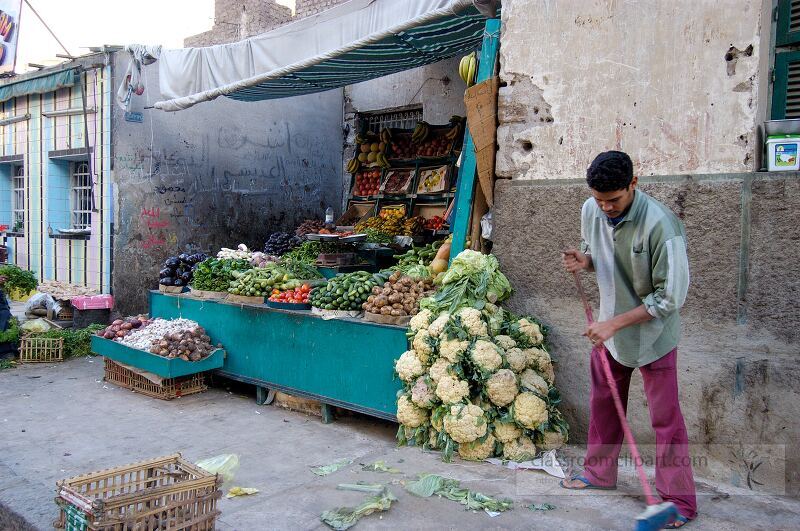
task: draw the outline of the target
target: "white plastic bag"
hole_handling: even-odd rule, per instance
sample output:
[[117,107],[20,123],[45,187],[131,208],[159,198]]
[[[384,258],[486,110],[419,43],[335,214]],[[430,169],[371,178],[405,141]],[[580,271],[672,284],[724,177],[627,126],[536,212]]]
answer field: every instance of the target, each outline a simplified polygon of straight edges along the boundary
[[222,454],[214,457],[202,460],[196,463],[197,466],[213,474],[218,474],[223,480],[223,484],[231,481],[239,467],[239,457],[235,454]]

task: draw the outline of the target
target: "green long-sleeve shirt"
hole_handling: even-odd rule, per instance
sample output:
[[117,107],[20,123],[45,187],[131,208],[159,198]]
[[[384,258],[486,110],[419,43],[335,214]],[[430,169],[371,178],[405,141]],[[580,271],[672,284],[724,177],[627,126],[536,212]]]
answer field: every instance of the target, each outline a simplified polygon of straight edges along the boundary
[[604,344],[618,362],[628,367],[639,367],[655,361],[676,347],[680,337],[680,323],[679,310],[685,300],[689,284],[689,270],[686,249],[685,230],[680,220],[663,204],[638,189],[629,211],[617,225],[613,226],[592,197],[582,207],[582,252],[591,255],[597,277],[601,300],[598,321],[604,321],[644,304],[653,320],[624,328]]

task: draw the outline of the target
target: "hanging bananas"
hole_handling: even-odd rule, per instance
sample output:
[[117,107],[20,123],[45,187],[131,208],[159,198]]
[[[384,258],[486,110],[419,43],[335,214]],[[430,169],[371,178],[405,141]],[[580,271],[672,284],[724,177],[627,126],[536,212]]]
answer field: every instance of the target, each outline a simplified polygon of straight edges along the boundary
[[420,121],[413,130],[411,140],[412,143],[415,144],[423,143],[427,138],[429,134],[430,130],[430,125],[424,121]]
[[355,174],[360,168],[361,164],[359,160],[356,158],[352,158],[349,162],[347,166],[347,172],[351,174]]
[[380,168],[389,168],[390,166],[389,162],[384,153],[378,153],[376,157],[376,162]]
[[474,51],[466,56],[462,57],[459,66],[459,74],[461,78],[469,88],[475,84],[475,78],[477,71],[477,57]]
[[388,145],[389,144],[391,143],[392,138],[391,131],[387,128],[383,128],[380,133],[380,135],[381,141]]

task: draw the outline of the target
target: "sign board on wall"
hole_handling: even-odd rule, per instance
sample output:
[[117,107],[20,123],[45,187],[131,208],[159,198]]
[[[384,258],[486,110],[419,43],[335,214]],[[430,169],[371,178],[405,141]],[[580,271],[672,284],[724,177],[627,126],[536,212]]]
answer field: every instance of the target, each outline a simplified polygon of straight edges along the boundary
[[17,51],[17,44],[19,32],[19,23],[21,11],[22,0],[0,0],[0,73],[12,72],[15,66]]

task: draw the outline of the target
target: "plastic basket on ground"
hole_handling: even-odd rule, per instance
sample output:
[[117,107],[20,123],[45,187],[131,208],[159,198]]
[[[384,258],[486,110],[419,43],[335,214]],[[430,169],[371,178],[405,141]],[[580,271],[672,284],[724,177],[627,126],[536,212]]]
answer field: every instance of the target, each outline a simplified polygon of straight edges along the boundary
[[63,338],[49,338],[31,334],[21,337],[19,350],[21,363],[46,363],[63,361]]
[[168,400],[205,391],[207,387],[202,373],[182,377],[161,379],[154,374],[152,379],[110,359],[104,358],[104,377],[106,381],[127,389],[155,398]]
[[216,517],[221,513],[217,507],[221,494],[220,488],[222,480],[216,474],[212,474],[183,459],[180,454],[167,456],[82,475],[59,481],[56,488],[57,494],[56,502],[61,509],[60,518],[54,524],[55,528],[72,529],[85,529],[89,531],[121,531],[131,529],[142,531],[152,531],[166,529],[199,531],[214,530]]

